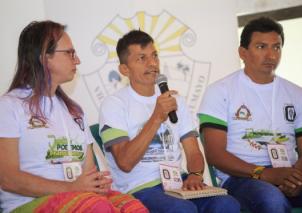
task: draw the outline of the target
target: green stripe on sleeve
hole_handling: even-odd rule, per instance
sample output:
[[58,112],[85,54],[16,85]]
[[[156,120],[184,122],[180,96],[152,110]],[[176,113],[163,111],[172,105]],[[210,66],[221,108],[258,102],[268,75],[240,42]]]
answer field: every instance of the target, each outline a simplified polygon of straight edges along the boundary
[[215,124],[223,126],[227,126],[227,123],[225,121],[221,120],[209,115],[205,114],[198,114],[200,124],[209,123]]
[[295,129],[295,133],[297,134],[298,133],[302,133],[302,128],[297,128],[299,129]]
[[302,135],[302,128],[297,128],[299,129],[295,129],[295,133],[296,137],[301,137]]
[[114,140],[114,139],[124,137],[128,137],[128,133],[125,131],[118,129],[113,128],[109,128],[105,130],[100,133],[101,138],[104,144],[105,143],[109,141]]

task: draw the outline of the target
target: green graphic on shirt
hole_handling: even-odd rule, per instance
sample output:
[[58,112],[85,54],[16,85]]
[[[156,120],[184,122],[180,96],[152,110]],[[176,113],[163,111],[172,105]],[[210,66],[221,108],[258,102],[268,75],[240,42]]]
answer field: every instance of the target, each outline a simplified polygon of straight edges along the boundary
[[157,132],[154,136],[144,156],[141,161],[142,162],[154,162],[167,161],[171,161],[175,160],[174,151],[175,153],[175,144],[172,129],[168,124],[162,122],[161,126]]
[[48,138],[52,139],[54,141],[49,143],[49,150],[47,151],[46,160],[50,160],[52,164],[53,163],[61,163],[65,161],[82,161],[84,158],[84,153],[82,145],[83,144],[79,144],[73,143],[73,140],[70,141],[70,150],[69,147],[68,142],[66,137],[63,137],[57,138],[53,135],[49,135]]
[[275,134],[270,130],[261,130],[247,129],[245,135],[241,138],[249,141],[253,141],[260,144],[261,145],[266,145],[272,143],[282,144],[283,143],[289,140],[289,138],[285,135],[281,133],[275,133]]

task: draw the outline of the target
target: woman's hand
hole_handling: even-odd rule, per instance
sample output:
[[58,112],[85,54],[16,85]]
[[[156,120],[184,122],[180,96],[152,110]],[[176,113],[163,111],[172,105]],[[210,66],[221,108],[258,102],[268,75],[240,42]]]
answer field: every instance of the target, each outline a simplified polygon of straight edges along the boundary
[[99,172],[99,177],[98,179],[100,184],[99,185],[99,193],[102,194],[107,194],[111,189],[112,179],[110,177],[110,172],[108,171],[103,171]]
[[72,191],[80,191],[93,192],[101,194],[106,194],[110,191],[111,187],[112,179],[109,177],[110,173],[109,171],[105,171],[99,172],[97,171],[96,167],[89,171],[85,173],[85,172],[81,175],[73,182],[72,183]]

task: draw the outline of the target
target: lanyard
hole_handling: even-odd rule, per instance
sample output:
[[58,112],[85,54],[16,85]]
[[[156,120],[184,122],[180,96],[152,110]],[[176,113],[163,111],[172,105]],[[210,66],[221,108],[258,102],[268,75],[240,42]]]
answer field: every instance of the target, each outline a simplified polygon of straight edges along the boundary
[[[168,156],[166,147],[167,143],[166,145],[166,139],[164,134],[166,129],[167,130],[168,128],[165,120],[163,123],[161,123],[159,128],[156,133],[156,135],[157,133],[162,142],[164,154],[165,161],[168,161]],[[149,104],[144,104],[145,106],[144,108],[147,112],[147,114],[149,117],[150,118],[154,110],[155,106],[155,104],[153,108],[154,109],[151,109]]]
[[[168,161],[168,157],[166,147],[166,143],[164,134],[164,130],[167,129],[163,127],[164,123],[161,123],[159,130],[161,130],[156,132],[158,133],[160,138],[162,142],[163,146],[165,161]],[[157,132],[161,132],[159,133]]]
[[61,119],[63,127],[64,133],[67,139],[68,151],[68,155],[70,159],[69,159],[71,162],[72,158],[72,153],[71,142],[69,132],[67,127],[66,118],[64,115],[63,109],[67,109],[63,101],[62,101],[58,99],[59,105],[58,104],[59,108],[59,112]]
[[274,136],[275,137],[276,137],[276,133],[275,120],[275,111],[276,95],[276,91],[278,83],[278,79],[279,78],[275,77],[273,83],[272,99],[272,111],[271,115],[272,115],[271,119],[272,125],[272,129]]
[[[259,90],[257,90],[252,84],[252,88],[254,92],[255,92],[263,107],[263,108],[271,121],[270,127],[275,137],[276,135],[275,120],[274,115],[275,117],[275,108],[276,96],[276,92],[278,84],[278,78],[276,77],[274,77],[274,79],[272,83],[272,89],[271,106],[271,113],[270,111],[266,106],[265,102],[264,102],[262,97],[260,93],[259,95]],[[253,83],[251,79],[245,74],[244,74],[246,79],[250,82],[248,83]]]

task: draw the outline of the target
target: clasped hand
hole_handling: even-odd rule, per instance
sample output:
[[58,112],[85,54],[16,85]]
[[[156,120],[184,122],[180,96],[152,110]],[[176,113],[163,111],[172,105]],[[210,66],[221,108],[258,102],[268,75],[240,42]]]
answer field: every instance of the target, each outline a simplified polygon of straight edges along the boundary
[[266,168],[261,176],[262,178],[260,179],[266,180],[266,181],[278,186],[279,188],[285,195],[290,197],[298,195],[301,191],[302,189],[302,172],[299,170],[295,168],[287,167],[283,167],[279,168]]
[[93,169],[79,176],[76,181],[73,182],[73,187],[74,191],[82,191],[93,192],[105,195],[111,190],[112,179],[109,177],[110,173],[109,171],[103,171],[99,172],[96,168],[93,168]]
[[286,196],[290,197],[293,197],[299,195],[302,189],[302,173],[300,170],[292,168],[294,169],[292,173],[286,178],[284,179],[284,183],[280,185],[279,184],[279,188]]

